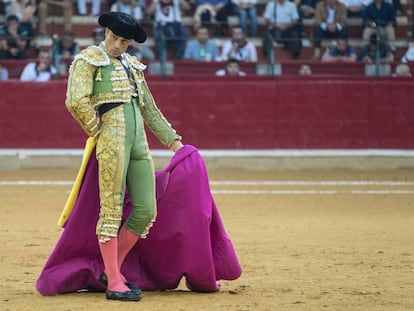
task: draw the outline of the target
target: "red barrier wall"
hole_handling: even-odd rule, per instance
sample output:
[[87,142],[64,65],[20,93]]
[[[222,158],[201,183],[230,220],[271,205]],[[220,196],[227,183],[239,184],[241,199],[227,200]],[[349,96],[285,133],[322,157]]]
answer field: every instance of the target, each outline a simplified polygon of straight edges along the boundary
[[[333,149],[361,148],[414,149],[414,83],[410,80],[311,80],[242,80],[232,81],[221,79],[210,81],[193,80],[189,81],[164,81],[155,79],[148,82],[160,108],[184,139],[185,143],[192,144],[201,149]],[[66,86],[64,81],[46,83],[0,82],[0,148],[82,148],[86,137],[64,106]],[[151,147],[157,149],[162,147],[153,136],[149,134]]]

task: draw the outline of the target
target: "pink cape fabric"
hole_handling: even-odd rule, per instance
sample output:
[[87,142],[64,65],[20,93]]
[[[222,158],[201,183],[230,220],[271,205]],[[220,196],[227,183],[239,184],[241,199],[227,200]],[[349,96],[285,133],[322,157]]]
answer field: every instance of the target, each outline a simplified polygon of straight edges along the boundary
[[[221,288],[217,280],[235,280],[241,275],[241,268],[232,243],[226,232],[218,210],[210,192],[208,176],[203,159],[195,147],[186,145],[177,152],[164,170],[156,172],[158,216],[147,238],[140,240],[127,256],[122,271],[129,281],[133,282],[142,290],[164,290],[176,288],[184,276],[189,290],[204,292],[217,291]],[[89,161],[75,207],[55,247],[49,257],[36,283],[37,290],[43,295],[52,295],[77,291],[85,289],[103,291],[104,289],[98,282],[99,277],[104,268],[100,253],[95,230],[99,212],[98,181],[98,166],[94,152]],[[131,211],[131,204],[127,194],[124,206],[124,221]]]

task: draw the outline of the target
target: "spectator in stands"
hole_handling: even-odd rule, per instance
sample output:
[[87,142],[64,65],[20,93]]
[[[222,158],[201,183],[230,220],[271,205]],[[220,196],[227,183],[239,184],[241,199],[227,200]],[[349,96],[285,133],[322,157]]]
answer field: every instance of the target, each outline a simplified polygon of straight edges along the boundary
[[74,34],[71,32],[65,31],[59,40],[57,40],[53,53],[54,57],[53,62],[56,67],[59,71],[59,74],[63,75],[67,73],[67,70],[74,57],[79,53],[80,49],[78,44],[75,40]]
[[233,3],[229,0],[195,0],[196,7],[195,12],[194,18],[197,25],[202,25],[207,27],[210,29],[215,22],[216,27],[215,36],[228,36],[228,17],[232,14],[233,10]]
[[297,25],[297,31],[299,32],[300,38],[305,37],[307,36],[305,31],[304,30],[304,19],[307,18],[312,18],[314,15],[314,6],[310,6],[317,2],[320,0],[289,0],[293,2],[294,2],[297,8],[299,19]]
[[[91,5],[92,3],[91,10],[91,15],[96,17],[97,15],[98,17],[101,11],[101,0],[91,0]],[[86,16],[87,14],[87,1],[85,0],[77,0],[77,4],[78,14],[82,16]]]
[[37,9],[37,5],[35,0],[12,0],[11,7],[11,15],[16,15],[19,20],[21,25],[25,27],[29,32],[30,36],[34,36],[35,32],[36,25],[35,18],[35,13]]
[[268,27],[268,31],[263,40],[263,52],[267,55],[269,50],[273,45],[272,41],[284,44],[290,51],[294,59],[299,58],[301,50],[301,40],[299,28],[299,15],[296,4],[288,0],[275,0],[267,2],[263,16]]
[[[248,36],[249,33],[253,37],[257,37],[258,32],[257,31],[258,24],[257,15],[257,11],[256,7],[257,3],[257,0],[232,0],[234,13],[239,16],[240,21],[240,25],[245,35]],[[250,33],[248,30],[248,20],[250,24]]]
[[347,10],[344,4],[341,3],[337,0],[322,0],[317,4],[315,12],[314,25],[313,29],[314,43],[314,59],[320,59],[320,53],[321,43],[323,38],[336,39],[339,37],[343,37],[347,36]]
[[182,59],[183,57],[186,45],[189,35],[189,30],[182,25],[182,8],[186,10],[190,8],[190,4],[185,0],[153,0],[146,13],[150,15],[155,13],[154,20],[154,39],[158,56],[160,59],[167,59],[167,49],[174,49],[174,59]]
[[57,70],[52,64],[52,52],[50,48],[46,47],[42,47],[38,52],[38,58],[37,62],[31,62],[26,65],[23,70],[20,77],[20,81],[25,81],[46,82],[51,80],[57,76]]
[[239,60],[231,58],[229,59],[228,59],[226,63],[226,67],[215,72],[216,76],[246,76],[246,74],[245,72],[241,70]]
[[7,59],[7,57],[6,57],[8,53],[7,52],[8,49],[7,40],[6,36],[0,33],[0,60],[3,59]]
[[335,45],[327,49],[326,51],[322,57],[322,61],[327,62],[356,62],[357,56],[353,47],[349,45],[348,39],[346,38],[338,38]]
[[0,81],[7,81],[9,77],[9,74],[7,69],[0,64]]
[[395,51],[395,44],[396,34],[395,36],[396,17],[394,7],[389,3],[382,0],[375,0],[366,7],[363,13],[363,40],[368,41],[371,34],[376,32],[378,30],[381,37],[385,39],[391,47],[392,50]]
[[150,48],[146,42],[139,44],[134,41],[128,46],[127,51],[128,53],[135,56],[141,61],[150,61],[155,59],[155,55],[151,48]]
[[39,0],[38,9],[38,31],[39,35],[47,35],[46,28],[46,18],[50,15],[49,11],[49,7],[56,7],[60,10],[62,15],[63,15],[63,19],[64,31],[72,31],[72,20],[71,22],[73,12],[72,5],[72,0]]
[[312,71],[310,65],[306,63],[305,63],[301,65],[298,71],[298,74],[304,76],[312,75]]
[[295,2],[298,8],[298,12],[301,17],[304,18],[313,18],[315,13],[315,9],[317,4],[319,1],[320,0],[296,0]]
[[5,35],[0,34],[0,60],[5,59],[7,59],[8,51],[7,39]]
[[99,45],[103,40],[104,42],[105,37],[105,33],[104,28],[97,28],[93,31],[92,35],[93,45],[99,46]]
[[406,63],[410,62],[408,63],[414,62],[414,42],[410,44],[409,47],[401,59],[401,62]]
[[403,14],[403,10],[404,11],[402,6],[400,0],[392,0],[392,4],[396,13],[397,16],[401,16]]
[[71,32],[66,31],[66,33],[65,31],[59,40],[58,40],[56,48],[57,48],[56,52],[58,55],[59,59],[68,60],[73,60],[76,55],[78,54],[80,49],[78,44],[75,40],[75,35]]
[[375,33],[370,35],[369,43],[368,43],[362,47],[358,56],[358,61],[361,62],[370,64],[376,62],[377,48],[379,55],[379,61],[382,63],[390,63],[394,61],[394,55],[389,44],[385,41],[381,40],[380,39],[378,43],[377,35]]
[[231,40],[224,42],[221,55],[221,60],[225,61],[231,58],[238,59],[236,60],[242,61],[253,62],[257,62],[258,60],[256,48],[251,42],[248,42],[242,29],[240,26],[232,27],[231,36]]
[[50,37],[47,35],[39,35],[35,36],[31,45],[35,50],[37,50],[45,46],[52,46],[53,44],[53,39],[58,37],[57,36],[56,33],[54,36]]
[[1,1],[3,4],[4,13],[6,17],[10,15],[11,15],[11,4],[12,0],[1,0]]
[[111,6],[110,11],[113,12],[121,12],[133,16],[138,22],[142,20],[143,18],[143,13],[146,9],[145,5],[146,5],[144,0],[118,0]]
[[410,67],[406,64],[405,63],[403,64],[398,64],[395,69],[395,71],[392,76],[397,77],[410,77],[412,76],[410,71]]
[[5,59],[28,59],[28,50],[30,46],[31,35],[27,28],[20,24],[19,19],[13,15],[9,15],[6,20],[6,24],[0,27],[0,41],[1,45],[0,50],[0,58]]
[[339,0],[339,2],[343,3],[347,9],[347,16],[350,17],[362,17],[363,12],[365,8],[371,1],[372,0]]
[[184,59],[190,60],[203,61],[216,61],[220,58],[219,54],[219,50],[217,44],[210,40],[210,36],[208,28],[204,26],[200,26],[196,32],[196,39],[191,41],[187,43],[186,48],[184,54]]

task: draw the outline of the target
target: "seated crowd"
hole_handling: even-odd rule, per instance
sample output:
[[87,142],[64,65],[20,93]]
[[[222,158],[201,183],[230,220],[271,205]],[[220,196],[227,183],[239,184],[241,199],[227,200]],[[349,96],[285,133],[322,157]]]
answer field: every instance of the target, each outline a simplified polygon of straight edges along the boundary
[[[312,60],[327,62],[352,62],[375,63],[379,54],[380,63],[389,63],[399,61],[406,63],[414,61],[414,47],[410,46],[401,59],[395,59],[397,15],[402,15],[404,11],[399,0],[276,0],[272,1],[244,0],[133,0],[90,0],[88,6],[86,0],[77,0],[75,4],[70,0],[1,0],[4,20],[0,27],[0,60],[13,59],[37,59],[36,64],[41,68],[35,68],[40,80],[66,74],[67,66],[81,48],[76,40],[77,36],[73,31],[72,15],[97,17],[105,10],[128,12],[146,27],[154,43],[154,48],[147,43],[130,45],[128,52],[135,55],[141,60],[148,62],[158,59],[165,60],[222,61],[231,61],[227,66],[239,66],[244,62],[258,63],[262,58],[268,61],[275,46],[281,43],[290,53],[292,59],[304,59],[301,55],[304,40],[307,36],[304,27],[306,19],[313,22],[312,32],[309,36],[314,50]],[[348,20],[354,18],[360,19],[362,44],[357,46],[350,45]],[[46,17],[60,15],[63,21],[63,30],[61,34],[52,34]],[[97,29],[90,35],[95,45],[103,39],[103,29]],[[229,16],[237,16],[238,25],[229,25]],[[6,68],[2,65],[0,78],[7,79]],[[192,24],[188,25],[184,21],[184,17],[192,17]],[[329,39],[332,45],[326,48],[321,44]],[[42,64],[45,58],[49,58],[47,66]],[[261,49],[256,48],[259,39]],[[22,73],[22,80],[28,79]]]

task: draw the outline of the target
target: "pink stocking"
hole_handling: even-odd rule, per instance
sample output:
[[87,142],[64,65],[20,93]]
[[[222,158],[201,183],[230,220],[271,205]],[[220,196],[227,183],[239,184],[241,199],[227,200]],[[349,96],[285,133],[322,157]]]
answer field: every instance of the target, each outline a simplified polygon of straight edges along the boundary
[[118,238],[112,238],[105,243],[99,242],[100,251],[104,262],[105,270],[108,280],[108,289],[114,291],[120,292],[124,292],[129,291],[129,288],[125,285],[123,281],[119,270],[117,257],[118,249]]
[[119,234],[118,256],[118,265],[120,272],[123,263],[126,257],[129,252],[137,242],[139,240],[139,236],[134,233],[133,233],[127,229],[125,225],[121,227]]

